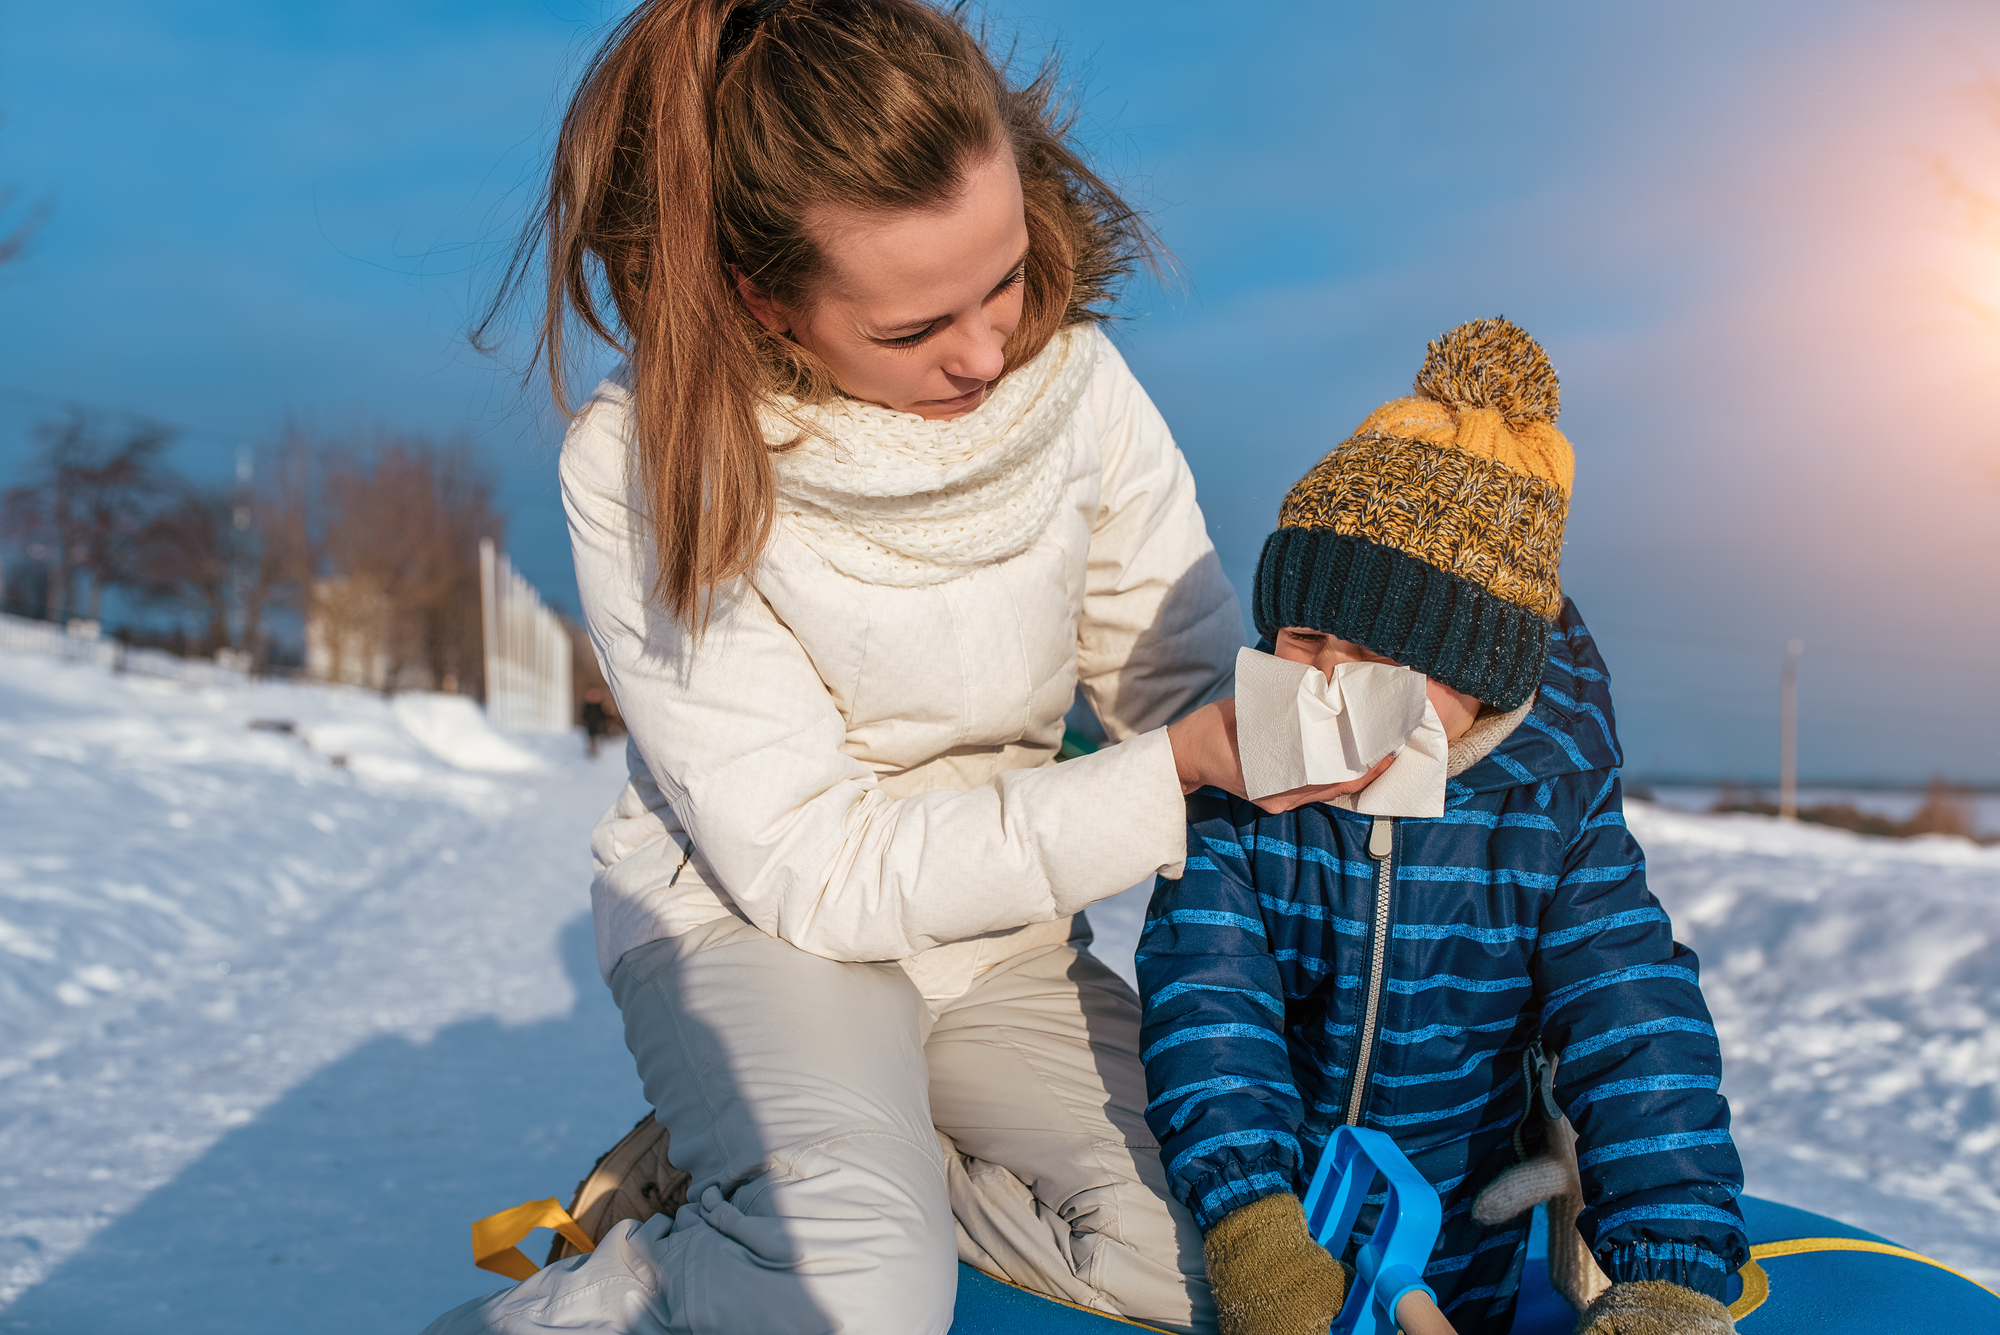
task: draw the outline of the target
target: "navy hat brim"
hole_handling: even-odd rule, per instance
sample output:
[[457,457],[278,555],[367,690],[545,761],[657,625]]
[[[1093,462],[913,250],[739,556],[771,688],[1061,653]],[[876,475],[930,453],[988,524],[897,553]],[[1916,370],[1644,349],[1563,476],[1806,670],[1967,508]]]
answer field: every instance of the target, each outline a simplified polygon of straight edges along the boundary
[[1547,660],[1551,624],[1537,613],[1499,598],[1476,584],[1401,551],[1355,535],[1319,529],[1282,528],[1269,535],[1259,559],[1252,612],[1259,633],[1274,642],[1284,626],[1306,627],[1359,644],[1503,711],[1517,708],[1535,692]]

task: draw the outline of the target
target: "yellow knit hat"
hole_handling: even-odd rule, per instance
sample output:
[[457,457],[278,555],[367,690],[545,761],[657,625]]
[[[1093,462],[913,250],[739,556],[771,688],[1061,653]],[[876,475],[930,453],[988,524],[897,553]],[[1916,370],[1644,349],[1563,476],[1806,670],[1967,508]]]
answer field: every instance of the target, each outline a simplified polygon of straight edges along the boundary
[[1532,695],[1546,657],[1547,635],[1563,604],[1558,569],[1575,460],[1570,445],[1555,425],[1560,405],[1558,378],[1539,344],[1504,318],[1463,323],[1429,345],[1411,396],[1384,403],[1287,494],[1259,564],[1254,610],[1260,632],[1271,638],[1284,626],[1308,626],[1356,642],[1501,708],[1513,708]]

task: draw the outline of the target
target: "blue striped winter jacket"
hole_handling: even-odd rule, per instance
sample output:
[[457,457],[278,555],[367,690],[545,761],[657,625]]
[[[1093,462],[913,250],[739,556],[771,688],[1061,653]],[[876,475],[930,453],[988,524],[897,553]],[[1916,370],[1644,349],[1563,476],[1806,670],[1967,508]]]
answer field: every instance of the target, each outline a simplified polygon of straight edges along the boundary
[[1673,941],[1668,917],[1646,888],[1643,854],[1624,823],[1608,677],[1587,629],[1566,602],[1534,707],[1511,736],[1449,783],[1443,817],[1392,821],[1389,857],[1378,863],[1367,851],[1374,818],[1318,804],[1276,817],[1210,788],[1189,799],[1190,849],[1183,878],[1157,884],[1138,953],[1149,1118],[1174,1190],[1205,1228],[1261,1195],[1304,1191],[1332,1129],[1358,1108],[1366,1125],[1388,1132],[1441,1194],[1445,1223],[1426,1275],[1460,1332],[1507,1329],[1528,1220],[1485,1229],[1469,1215],[1477,1190],[1517,1158],[1512,1134],[1526,1111],[1522,1050],[1538,1038],[1558,1064],[1554,1096],[1576,1128],[1586,1207],[1578,1225],[1612,1280],[1667,1279],[1718,1297],[1748,1251],[1736,1199],[1742,1176],[1719,1087],[1720,1053],[1690,951]]

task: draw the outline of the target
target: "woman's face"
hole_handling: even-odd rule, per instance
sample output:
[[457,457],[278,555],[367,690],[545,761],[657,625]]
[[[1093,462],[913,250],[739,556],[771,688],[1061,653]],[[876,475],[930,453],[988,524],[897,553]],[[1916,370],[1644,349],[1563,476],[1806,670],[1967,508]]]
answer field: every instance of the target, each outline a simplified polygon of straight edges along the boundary
[[807,214],[806,225],[827,264],[809,308],[782,307],[739,277],[739,289],[756,319],[773,332],[785,333],[828,365],[840,389],[854,398],[935,421],[958,417],[978,407],[1004,366],[1003,346],[1021,320],[1023,273],[1028,237],[1018,172],[1010,149],[971,168],[958,195],[937,209],[881,213],[818,207]]

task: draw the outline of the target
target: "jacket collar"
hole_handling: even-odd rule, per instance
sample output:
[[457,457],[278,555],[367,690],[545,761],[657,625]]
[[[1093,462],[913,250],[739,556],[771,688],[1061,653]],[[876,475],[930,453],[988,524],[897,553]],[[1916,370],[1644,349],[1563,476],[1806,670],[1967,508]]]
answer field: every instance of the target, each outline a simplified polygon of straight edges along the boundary
[[1566,774],[1618,768],[1624,763],[1616,736],[1609,675],[1592,637],[1572,601],[1565,599],[1556,627],[1551,632],[1549,657],[1536,693],[1517,723],[1496,739],[1490,750],[1447,781],[1447,807],[1480,793],[1539,783]]
[[1502,743],[1518,728],[1535,704],[1535,696],[1531,694],[1529,699],[1513,710],[1480,715],[1466,732],[1450,745],[1447,764],[1447,778],[1454,778],[1482,760]]

